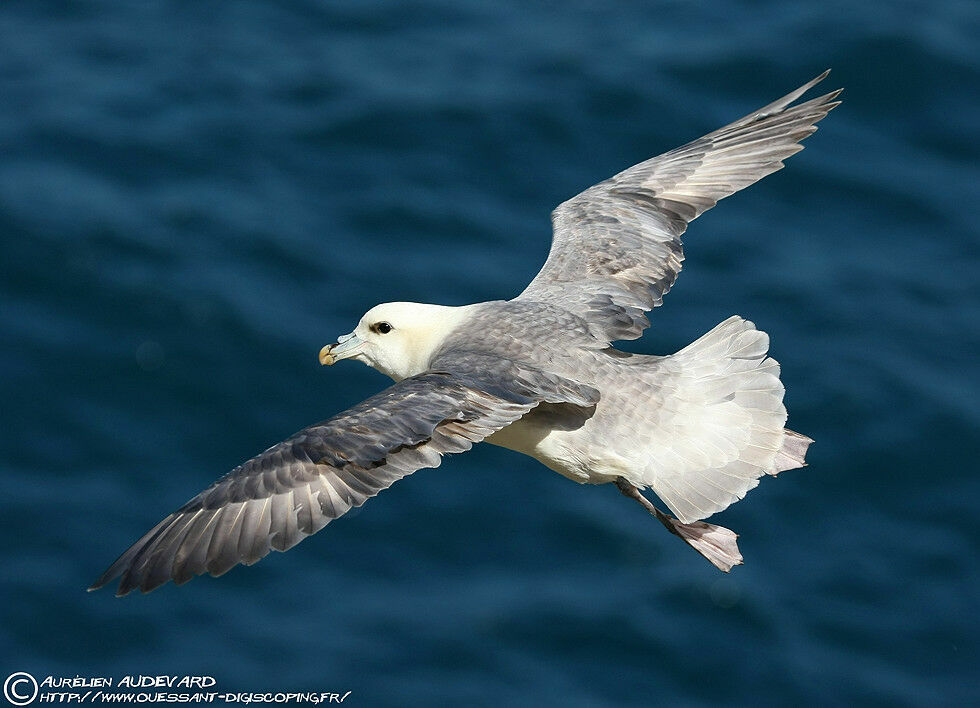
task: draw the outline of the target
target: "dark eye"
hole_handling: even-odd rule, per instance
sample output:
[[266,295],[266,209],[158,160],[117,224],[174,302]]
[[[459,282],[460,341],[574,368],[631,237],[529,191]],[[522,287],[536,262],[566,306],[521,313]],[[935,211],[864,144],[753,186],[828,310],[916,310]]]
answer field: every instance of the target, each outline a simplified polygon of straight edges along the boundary
[[375,331],[381,334],[386,334],[392,331],[392,326],[387,322],[379,322],[374,327]]

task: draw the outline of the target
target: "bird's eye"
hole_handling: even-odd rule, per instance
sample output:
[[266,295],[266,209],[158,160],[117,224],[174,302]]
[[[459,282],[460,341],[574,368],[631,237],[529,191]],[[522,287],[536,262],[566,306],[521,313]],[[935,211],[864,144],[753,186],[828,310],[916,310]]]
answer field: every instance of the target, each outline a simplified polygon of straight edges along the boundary
[[375,331],[381,334],[386,334],[392,331],[393,327],[387,322],[379,322],[374,327]]

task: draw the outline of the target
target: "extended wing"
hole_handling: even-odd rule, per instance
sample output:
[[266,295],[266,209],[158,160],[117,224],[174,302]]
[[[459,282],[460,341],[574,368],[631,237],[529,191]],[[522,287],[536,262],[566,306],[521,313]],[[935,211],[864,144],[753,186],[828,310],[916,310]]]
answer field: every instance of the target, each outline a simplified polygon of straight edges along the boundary
[[608,341],[637,338],[649,324],[644,313],[659,305],[680,271],[684,256],[680,237],[692,220],[724,198],[781,168],[785,159],[803,148],[799,142],[816,130],[815,124],[836,106],[840,90],[794,106],[793,102],[828,75],[828,71],[777,101],[733,123],[681,147],[634,166],[560,204],[553,213],[553,243],[545,265],[517,299],[555,303],[587,319],[595,335]]
[[146,593],[172,579],[179,585],[205,572],[218,577],[239,563],[252,564],[273,550],[284,551],[415,470],[439,465],[443,454],[463,451],[517,419],[541,402],[568,402],[578,405],[593,405],[599,397],[594,389],[504,361],[484,362],[473,356],[400,382],[323,423],[311,426],[236,468],[155,526],[117,559],[89,589],[94,591],[121,575],[117,595],[122,596],[137,588]]

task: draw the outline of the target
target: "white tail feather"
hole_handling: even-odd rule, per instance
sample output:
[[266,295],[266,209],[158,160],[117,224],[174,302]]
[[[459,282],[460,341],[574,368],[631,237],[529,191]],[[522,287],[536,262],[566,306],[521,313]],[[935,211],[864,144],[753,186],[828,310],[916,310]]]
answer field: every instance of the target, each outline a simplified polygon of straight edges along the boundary
[[806,466],[805,458],[809,445],[814,441],[805,436],[785,428],[783,444],[775,458],[773,468],[767,472],[772,475],[785,471]]
[[756,485],[762,476],[802,466],[810,439],[784,429],[787,414],[783,404],[784,387],[779,379],[779,364],[767,357],[769,336],[755,329],[754,324],[736,316],[726,320],[686,348],[655,363],[659,413],[658,430],[652,434],[638,481],[653,488],[682,523],[689,523],[703,519],[737,501]]

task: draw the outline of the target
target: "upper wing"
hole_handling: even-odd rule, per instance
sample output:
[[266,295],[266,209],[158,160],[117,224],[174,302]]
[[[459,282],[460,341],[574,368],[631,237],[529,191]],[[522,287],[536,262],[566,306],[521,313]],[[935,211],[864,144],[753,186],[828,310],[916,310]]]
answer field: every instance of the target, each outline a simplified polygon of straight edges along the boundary
[[828,75],[828,71],[777,101],[733,123],[688,144],[634,166],[560,204],[553,213],[553,243],[545,265],[518,299],[553,302],[588,319],[598,337],[611,341],[637,338],[649,324],[644,312],[658,306],[680,272],[683,255],[681,237],[689,222],[724,198],[781,168],[785,159],[803,148],[799,142],[816,130],[815,124],[840,102],[834,101],[840,90],[791,107],[792,103]]
[[273,550],[284,551],[415,470],[439,466],[443,454],[464,451],[542,402],[569,402],[579,405],[593,405],[599,397],[594,389],[514,364],[504,373],[499,362],[492,368],[469,359],[452,371],[429,372],[404,380],[323,423],[311,426],[236,468],[151,529],[115,561],[89,589],[97,589],[121,575],[117,595],[122,596],[137,588],[146,593],[172,579],[179,585],[204,572],[218,577],[239,563],[252,564]]

